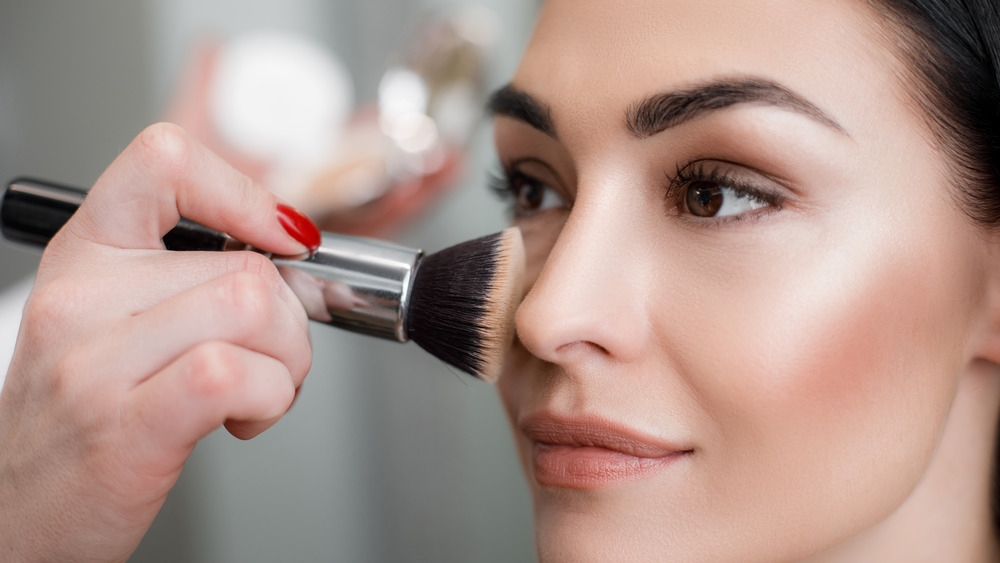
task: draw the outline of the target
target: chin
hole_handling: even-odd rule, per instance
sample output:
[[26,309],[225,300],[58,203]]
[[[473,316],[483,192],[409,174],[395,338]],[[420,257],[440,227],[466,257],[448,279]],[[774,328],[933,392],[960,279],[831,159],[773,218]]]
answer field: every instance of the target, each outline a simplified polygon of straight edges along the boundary
[[[575,562],[660,561],[684,561],[717,560],[717,553],[715,558],[699,557],[689,549],[692,530],[688,528],[694,519],[684,517],[677,513],[676,496],[670,491],[661,491],[654,481],[636,482],[593,490],[541,487],[532,481],[537,553],[540,562]],[[663,506],[655,499],[672,498],[672,502]]]
[[716,563],[721,562],[768,563],[801,561],[831,548],[833,539],[821,533],[780,531],[780,527],[763,525],[769,522],[767,516],[737,515],[730,520],[713,512],[713,502],[704,498],[695,498],[695,491],[678,494],[673,490],[663,490],[662,483],[642,482],[588,491],[532,486],[534,509],[536,549],[540,563],[605,563],[647,561],[665,563]]
[[[540,563],[603,562],[655,560],[662,561],[666,546],[646,544],[652,541],[658,543],[671,534],[659,534],[655,536],[647,536],[641,540],[636,537],[636,530],[644,526],[635,526],[635,515],[616,514],[613,518],[602,511],[590,510],[583,506],[574,510],[545,501],[536,501],[535,517],[536,525],[536,547]],[[650,558],[652,553],[658,553],[656,557]]]

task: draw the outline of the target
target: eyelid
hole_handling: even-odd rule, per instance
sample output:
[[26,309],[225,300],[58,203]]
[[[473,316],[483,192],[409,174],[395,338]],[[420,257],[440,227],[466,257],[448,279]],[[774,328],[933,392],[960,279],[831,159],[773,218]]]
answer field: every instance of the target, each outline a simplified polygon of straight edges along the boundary
[[552,167],[542,160],[534,157],[516,159],[503,165],[506,170],[513,173],[518,173],[537,180],[550,186],[556,189],[565,200],[569,201],[570,192],[567,189],[558,173]]

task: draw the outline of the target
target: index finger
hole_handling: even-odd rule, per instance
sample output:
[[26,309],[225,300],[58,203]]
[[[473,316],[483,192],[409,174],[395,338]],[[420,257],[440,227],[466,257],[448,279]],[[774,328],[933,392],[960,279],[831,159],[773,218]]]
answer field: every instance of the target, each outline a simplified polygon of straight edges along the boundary
[[280,203],[272,193],[258,185],[206,148],[180,127],[166,122],[149,126],[133,140],[100,177],[83,204],[67,225],[67,232],[96,243],[121,248],[162,248],[161,238],[183,217],[228,234],[255,247],[279,254],[292,255],[300,254],[319,244],[319,231],[304,215]]

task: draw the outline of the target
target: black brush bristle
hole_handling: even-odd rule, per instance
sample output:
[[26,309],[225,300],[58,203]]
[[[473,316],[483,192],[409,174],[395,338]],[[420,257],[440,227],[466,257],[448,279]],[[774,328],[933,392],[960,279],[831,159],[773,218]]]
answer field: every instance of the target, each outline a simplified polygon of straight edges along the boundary
[[499,375],[500,363],[513,335],[512,317],[517,301],[523,264],[523,247],[518,229],[508,230],[460,244],[422,258],[415,274],[407,311],[406,330],[408,337],[437,358],[463,371],[492,382]]

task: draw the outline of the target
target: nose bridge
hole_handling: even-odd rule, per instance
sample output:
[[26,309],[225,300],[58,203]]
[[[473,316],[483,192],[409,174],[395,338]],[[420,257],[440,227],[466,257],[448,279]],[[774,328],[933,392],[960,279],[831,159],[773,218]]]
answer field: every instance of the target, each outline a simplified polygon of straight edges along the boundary
[[594,351],[623,362],[634,358],[644,344],[647,324],[642,306],[644,299],[641,289],[641,235],[630,220],[637,211],[637,202],[627,195],[628,186],[606,178],[598,188],[579,184],[577,200],[540,274],[517,312],[517,327],[520,340],[536,356],[555,363],[572,361]]

